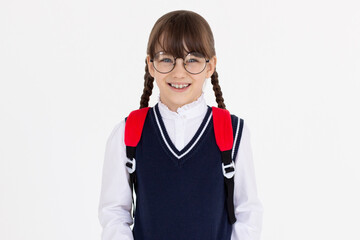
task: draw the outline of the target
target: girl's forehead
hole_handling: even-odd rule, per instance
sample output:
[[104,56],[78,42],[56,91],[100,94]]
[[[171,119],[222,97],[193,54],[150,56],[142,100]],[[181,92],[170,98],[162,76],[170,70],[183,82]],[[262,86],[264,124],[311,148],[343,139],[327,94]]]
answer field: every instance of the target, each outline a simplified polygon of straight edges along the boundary
[[[174,49],[169,48],[168,46],[164,46],[164,44],[166,44],[161,37],[159,41],[155,46],[155,53],[162,52],[160,51],[165,52],[174,52]],[[189,50],[185,43],[185,40],[182,41],[183,54],[185,55],[190,52],[189,51]]]
[[[156,47],[155,50],[155,54],[159,52],[165,52],[169,53],[174,54],[170,49],[165,49],[159,46],[160,47]],[[183,54],[184,55],[188,54],[190,52],[186,49],[184,49]]]

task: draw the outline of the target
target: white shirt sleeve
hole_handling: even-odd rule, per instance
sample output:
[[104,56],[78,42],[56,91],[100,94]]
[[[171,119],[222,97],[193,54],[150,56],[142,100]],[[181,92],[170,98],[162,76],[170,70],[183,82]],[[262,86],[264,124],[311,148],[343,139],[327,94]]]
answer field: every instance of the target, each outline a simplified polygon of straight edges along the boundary
[[240,146],[235,159],[234,192],[234,206],[236,221],[233,225],[232,240],[260,240],[262,224],[263,206],[257,195],[257,190],[251,144],[250,133],[247,125],[244,122],[240,145]]
[[133,223],[133,219],[131,215],[132,203],[132,194],[129,182],[130,182],[130,176],[126,168],[126,149],[124,141],[124,137],[125,119],[124,119],[114,127],[107,141],[102,173],[102,182],[98,213],[98,218],[103,229],[101,240],[133,240],[133,235],[130,227]]

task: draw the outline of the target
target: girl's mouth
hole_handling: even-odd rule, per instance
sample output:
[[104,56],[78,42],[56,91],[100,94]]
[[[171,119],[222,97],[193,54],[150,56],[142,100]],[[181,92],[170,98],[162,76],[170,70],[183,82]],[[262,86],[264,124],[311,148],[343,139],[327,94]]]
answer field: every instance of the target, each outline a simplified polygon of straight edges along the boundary
[[188,83],[176,84],[168,83],[168,84],[171,88],[173,90],[177,92],[182,92],[189,88],[190,85],[192,85]]

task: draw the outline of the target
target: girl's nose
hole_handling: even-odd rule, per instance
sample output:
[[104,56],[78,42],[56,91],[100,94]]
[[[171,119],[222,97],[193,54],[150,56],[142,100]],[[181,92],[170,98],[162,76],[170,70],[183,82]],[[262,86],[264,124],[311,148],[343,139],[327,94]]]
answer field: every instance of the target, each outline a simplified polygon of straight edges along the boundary
[[178,77],[182,77],[186,75],[187,72],[184,67],[183,60],[182,58],[178,58],[176,59],[176,63],[175,67],[172,72],[173,72],[174,75]]

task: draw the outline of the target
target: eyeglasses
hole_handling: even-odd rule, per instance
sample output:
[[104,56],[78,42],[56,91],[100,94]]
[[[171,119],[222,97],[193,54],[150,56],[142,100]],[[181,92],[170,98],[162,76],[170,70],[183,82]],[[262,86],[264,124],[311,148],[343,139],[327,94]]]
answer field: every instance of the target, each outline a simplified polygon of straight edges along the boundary
[[[187,55],[182,58],[183,60],[183,64],[186,71],[192,74],[199,74],[205,69],[206,65],[209,61],[203,54],[196,52],[189,52]],[[171,72],[175,67],[177,58],[172,55],[165,52],[159,52],[157,53],[156,53],[153,59],[150,59],[154,67],[159,73],[163,73],[163,74]]]

